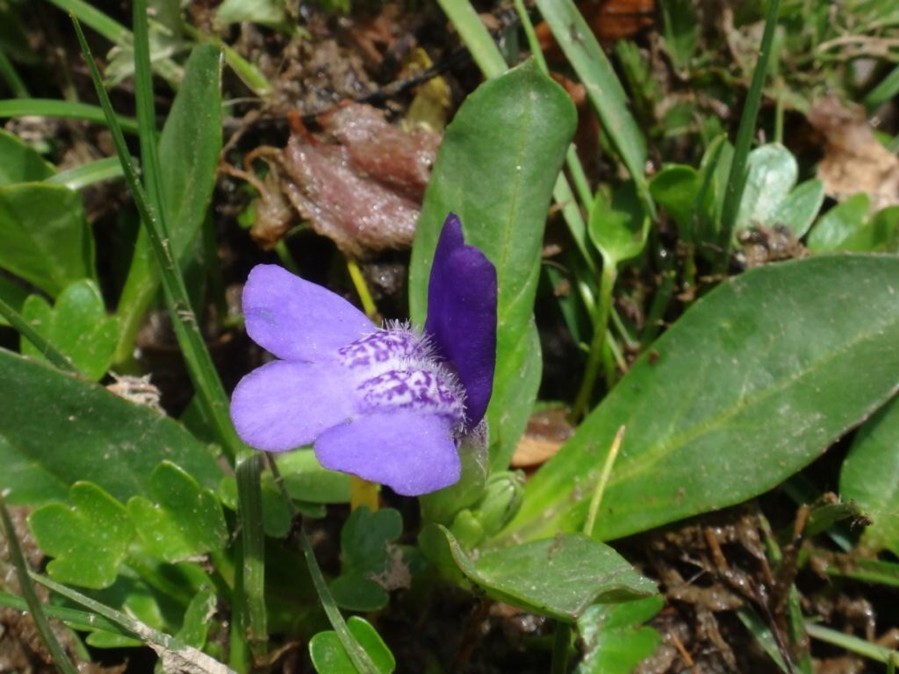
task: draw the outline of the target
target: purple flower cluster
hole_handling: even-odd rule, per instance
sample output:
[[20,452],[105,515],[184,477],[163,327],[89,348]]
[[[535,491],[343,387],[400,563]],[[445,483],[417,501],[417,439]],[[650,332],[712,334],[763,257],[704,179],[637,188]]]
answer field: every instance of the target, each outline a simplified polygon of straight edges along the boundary
[[429,282],[429,310],[423,334],[402,323],[380,329],[348,302],[323,287],[307,282],[274,265],[259,265],[251,271],[242,297],[247,330],[253,340],[278,358],[243,377],[232,396],[231,415],[240,437],[251,446],[264,451],[281,452],[312,443],[319,462],[327,468],[348,473],[389,486],[398,493],[413,496],[435,491],[459,481],[461,470],[458,447],[462,439],[482,422],[491,394],[495,362],[497,282],[495,268],[479,249],[465,244],[459,217],[448,215],[436,249]]

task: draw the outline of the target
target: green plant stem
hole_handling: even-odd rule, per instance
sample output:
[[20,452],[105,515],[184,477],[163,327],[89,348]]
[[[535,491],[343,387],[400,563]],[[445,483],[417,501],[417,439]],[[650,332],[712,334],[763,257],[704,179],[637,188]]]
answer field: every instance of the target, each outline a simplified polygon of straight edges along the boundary
[[551,670],[551,674],[566,674],[568,670],[569,651],[571,640],[571,625],[563,622],[557,622],[554,629],[553,640]]
[[730,256],[734,228],[736,223],[748,173],[748,156],[755,131],[765,81],[771,56],[779,9],[779,0],[770,0],[758,58],[741,117],[734,148],[734,153],[728,177],[722,213],[720,237],[718,243],[722,251],[717,260],[717,268],[719,272],[725,269]]
[[884,647],[845,633],[807,621],[805,625],[806,631],[811,637],[842,648],[879,662],[895,667],[899,666],[899,651]]
[[259,452],[248,450],[239,457],[236,473],[238,492],[238,505],[241,524],[242,565],[241,570],[243,596],[237,599],[243,601],[246,618],[247,638],[255,663],[261,663],[265,661],[268,640],[267,619],[264,590],[264,571],[265,567],[264,534],[260,483],[263,457]]
[[0,297],[0,315],[15,329],[38,349],[52,364],[62,370],[76,374],[81,374],[74,364],[64,355],[60,352],[45,338],[31,327],[29,323],[13,308]]
[[[376,674],[377,670],[369,655],[359,644],[348,628],[346,623],[335,602],[315,556],[312,546],[301,524],[295,531],[312,580],[324,612],[347,654],[359,674]],[[267,454],[270,469],[292,519],[296,521],[300,516],[287,490],[275,460]]]
[[17,98],[27,98],[29,94],[27,87],[21,78],[4,50],[0,47],[0,76],[8,85],[13,94]]
[[61,674],[78,674],[78,670],[73,664],[53,632],[42,605],[35,591],[29,574],[29,570],[20,546],[13,524],[6,506],[4,493],[0,492],[0,519],[13,565],[16,571],[20,589],[43,642],[52,656],[55,666],[60,670]]
[[600,475],[595,486],[589,507],[587,517],[583,529],[585,535],[592,537],[595,526],[596,518],[615,462],[619,453],[623,438],[626,431],[626,427],[622,425],[617,431],[610,447]]
[[130,39],[131,34],[125,27],[83,0],[48,0],[53,4],[109,40],[117,44],[123,44]]
[[584,375],[582,382],[571,411],[571,419],[580,420],[586,413],[595,386],[606,345],[614,287],[617,279],[617,268],[613,261],[605,261],[603,268],[599,291],[599,298],[593,327],[594,331]]
[[[101,107],[87,104],[54,99],[22,98],[4,100],[0,101],[0,118],[6,118],[28,116],[35,116],[85,120],[90,122],[107,124],[107,119]],[[130,133],[137,133],[137,125],[136,120],[126,117],[116,116],[117,120],[122,129]]]

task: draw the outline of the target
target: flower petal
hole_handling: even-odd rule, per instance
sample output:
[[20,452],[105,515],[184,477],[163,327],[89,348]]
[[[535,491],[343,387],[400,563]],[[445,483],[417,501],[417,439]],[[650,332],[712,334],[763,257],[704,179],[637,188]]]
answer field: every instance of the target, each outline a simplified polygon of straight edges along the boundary
[[335,427],[322,434],[315,442],[314,451],[320,463],[327,468],[356,475],[364,479],[386,485],[401,495],[416,496],[435,491],[459,481],[461,474],[461,463],[451,431],[451,421],[441,415],[425,415],[409,409],[369,414],[361,417],[349,424]]
[[483,418],[492,393],[496,353],[497,277],[495,267],[478,248],[464,244],[461,222],[456,215],[450,214],[446,220],[436,248],[429,282],[428,313],[425,330],[442,356],[453,366],[466,393],[467,426],[472,429]]
[[250,273],[243,291],[242,300],[247,332],[255,342],[276,356],[288,360],[316,360],[367,333],[375,330],[375,326],[357,309],[344,299],[323,287],[304,280],[275,265],[257,265]]
[[311,363],[273,361],[251,372],[239,382],[232,395],[231,416],[238,434],[249,446],[266,451],[286,451],[312,442],[323,432],[335,425],[344,424],[356,415],[354,386],[347,378],[346,371],[335,362]]

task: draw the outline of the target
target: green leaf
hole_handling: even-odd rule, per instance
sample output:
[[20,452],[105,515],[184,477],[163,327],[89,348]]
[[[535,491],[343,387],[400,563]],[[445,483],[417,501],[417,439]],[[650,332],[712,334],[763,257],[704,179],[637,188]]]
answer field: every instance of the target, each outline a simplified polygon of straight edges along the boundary
[[574,674],[630,674],[638,664],[653,653],[662,639],[655,629],[641,624],[656,615],[665,605],[665,598],[659,595],[618,604],[598,604],[590,607],[578,621],[578,628],[586,651]]
[[609,136],[636,184],[638,194],[647,196],[648,190],[645,175],[646,145],[645,140],[636,121],[629,111],[627,97],[614,69],[599,44],[593,31],[588,25],[572,0],[537,0],[536,6],[556,37],[559,45],[585,87],[588,97],[599,115],[604,132]]
[[720,285],[688,310],[630,370],[562,448],[526,485],[521,511],[501,536],[530,541],[562,531],[580,530],[586,518],[589,498],[617,430],[625,425],[626,433],[599,511],[595,534],[601,540],[613,539],[740,502],[768,490],[815,459],[835,440],[878,408],[896,390],[899,367],[899,314],[896,310],[895,280],[899,275],[899,258],[844,255],[803,259],[755,269]]
[[[0,275],[0,301],[4,302],[8,305],[15,311],[21,314],[22,307],[28,296],[28,292],[26,289],[12,281],[4,275]],[[0,314],[0,326],[8,326],[9,324],[5,317]]]
[[899,249],[899,206],[891,206],[882,209],[876,213],[859,229],[845,238],[837,247],[841,250],[864,252],[879,252],[896,253]]
[[604,263],[613,267],[640,254],[645,246],[649,222],[638,196],[633,182],[628,182],[616,190],[610,201],[602,191],[597,192],[590,213],[588,227],[590,238],[603,257]]
[[458,567],[467,578],[485,590],[490,597],[534,612],[568,622],[576,621],[591,604],[599,602],[616,602],[648,596],[656,592],[655,584],[642,576],[622,557],[610,547],[580,533],[566,534],[494,550],[481,551],[475,556],[469,556],[449,530],[441,525],[431,525],[423,531],[423,546],[431,551],[446,548]]
[[216,613],[218,600],[216,591],[212,587],[204,586],[197,593],[191,601],[185,612],[181,628],[175,636],[184,644],[197,648],[201,648],[205,646],[210,625],[210,617]]
[[467,243],[478,246],[496,266],[499,286],[497,365],[493,396],[488,413],[491,438],[491,466],[504,469],[525,427],[541,377],[539,341],[532,317],[533,305],[537,285],[546,210],[574,128],[575,114],[570,98],[530,61],[483,84],[467,99],[447,129],[434,169],[418,224],[410,271],[410,308],[414,323],[422,325],[426,316],[427,288],[433,252],[447,213],[457,212],[463,224]]
[[874,552],[886,549],[899,556],[899,399],[895,398],[860,428],[842,467],[840,477],[840,494],[845,499],[850,499],[871,518],[872,524],[865,529],[862,539],[863,546]]
[[311,503],[321,503],[325,504],[348,503],[350,499],[350,477],[346,474],[328,470],[322,467],[317,460],[312,450],[300,450],[281,454],[276,457],[277,464],[283,478],[285,487],[292,498]]
[[224,25],[235,23],[250,22],[267,26],[276,27],[284,23],[287,18],[286,8],[284,0],[224,0],[218,8],[215,19],[217,24]]
[[689,242],[694,240],[695,228],[697,200],[702,181],[702,175],[691,166],[675,164],[666,166],[655,175],[650,184],[650,190],[653,197],[660,206],[664,209],[677,225],[681,238]]
[[24,183],[0,187],[0,266],[37,286],[54,297],[71,283],[86,278],[93,279],[94,245],[92,235],[85,216],[80,195],[64,187],[40,183]]
[[135,496],[128,501],[127,508],[145,549],[151,554],[169,562],[183,561],[208,552],[221,550],[227,541],[228,531],[219,501],[211,490],[202,488],[191,476],[174,464],[164,460],[151,474],[149,482],[150,498]]
[[803,237],[809,230],[823,203],[824,197],[824,183],[818,179],[813,179],[804,182],[797,186],[777,208],[767,224],[772,225],[784,225],[794,232],[797,238]]
[[[162,132],[158,149],[161,171],[160,194],[168,236],[168,249],[174,260],[182,261],[191,244],[196,241],[210,204],[216,178],[216,170],[221,150],[221,133],[222,119],[220,90],[221,56],[218,48],[210,44],[202,44],[195,47],[186,65],[184,78]],[[144,227],[139,233],[131,268],[122,293],[119,312],[133,337],[143,314],[159,288],[159,272]]]
[[861,229],[866,221],[871,201],[866,193],[858,193],[832,208],[819,219],[811,230],[807,240],[807,247],[814,252],[825,252],[838,250],[843,242]]
[[0,186],[28,182],[39,182],[54,175],[55,169],[36,152],[29,147],[16,136],[4,130],[0,130]]
[[134,536],[134,530],[124,506],[100,487],[89,482],[77,482],[69,490],[69,505],[54,502],[40,507],[29,516],[29,523],[39,547],[54,559],[48,564],[48,573],[59,582],[97,589],[106,588],[116,580],[119,565],[126,555],[128,547]]
[[[309,650],[313,665],[319,674],[358,674],[358,670],[353,664],[342,645],[336,632],[332,631],[324,631],[313,636],[309,643]],[[377,674],[389,674],[395,670],[396,666],[395,658],[374,627],[364,619],[353,615],[347,621],[347,627],[352,634],[371,659]]]
[[399,548],[393,544],[402,533],[402,519],[399,512],[393,509],[382,509],[373,513],[364,506],[353,511],[345,523],[341,533],[341,575],[329,585],[335,600],[342,608],[359,611],[376,611],[385,607],[390,600],[383,582],[376,582],[374,578],[399,571],[395,566],[403,564]]
[[757,148],[749,153],[747,161],[748,173],[735,225],[735,231],[758,225],[770,226],[777,223],[772,220],[795,184],[798,176],[798,164],[790,151],[780,144],[773,143]]
[[[22,312],[24,318],[58,350],[69,359],[76,368],[88,378],[95,381],[100,379],[108,370],[118,337],[118,320],[106,315],[103,299],[95,283],[89,280],[81,280],[67,287],[58,297],[53,308],[42,296],[30,295],[24,304]],[[41,351],[23,337],[21,341],[21,353],[35,358],[44,359]]]
[[67,497],[69,486],[79,480],[87,480],[96,484],[118,500],[125,501],[133,495],[149,494],[149,477],[160,461],[166,459],[179,465],[203,486],[214,487],[222,475],[212,453],[172,419],[118,397],[101,387],[62,373],[55,369],[0,349],[0,411],[0,466],[0,489],[10,489],[9,504],[37,504]]

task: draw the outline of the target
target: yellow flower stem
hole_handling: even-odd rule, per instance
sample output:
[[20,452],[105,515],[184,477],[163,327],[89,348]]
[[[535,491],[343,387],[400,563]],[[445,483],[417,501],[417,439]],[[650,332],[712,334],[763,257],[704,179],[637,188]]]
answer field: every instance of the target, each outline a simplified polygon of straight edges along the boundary
[[379,507],[378,490],[378,485],[358,477],[350,475],[350,504],[353,511],[363,506],[367,507],[371,512],[377,511]]
[[373,300],[363,275],[357,263],[353,260],[347,258],[346,263],[348,272],[362,304],[364,312],[372,320],[377,322],[379,315],[378,310]]

